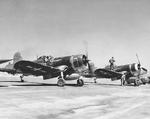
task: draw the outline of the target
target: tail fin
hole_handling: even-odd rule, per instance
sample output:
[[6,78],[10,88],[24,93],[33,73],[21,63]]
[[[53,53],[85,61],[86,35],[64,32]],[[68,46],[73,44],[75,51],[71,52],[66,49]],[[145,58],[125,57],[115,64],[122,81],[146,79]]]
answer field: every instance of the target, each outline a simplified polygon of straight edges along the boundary
[[19,61],[23,59],[20,52],[16,52],[13,57],[13,64],[14,64]]
[[96,69],[96,68],[93,62],[89,62],[88,65],[89,72],[93,74]]

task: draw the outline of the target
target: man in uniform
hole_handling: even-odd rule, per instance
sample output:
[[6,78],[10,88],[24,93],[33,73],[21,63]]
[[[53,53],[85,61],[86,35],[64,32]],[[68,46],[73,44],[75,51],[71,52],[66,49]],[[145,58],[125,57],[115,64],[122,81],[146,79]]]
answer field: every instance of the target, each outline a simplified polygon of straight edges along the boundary
[[115,61],[113,56],[109,61],[110,65],[110,70],[113,70],[114,68],[114,63]]
[[121,86],[125,85],[125,79],[126,77],[125,73],[123,73],[121,79]]

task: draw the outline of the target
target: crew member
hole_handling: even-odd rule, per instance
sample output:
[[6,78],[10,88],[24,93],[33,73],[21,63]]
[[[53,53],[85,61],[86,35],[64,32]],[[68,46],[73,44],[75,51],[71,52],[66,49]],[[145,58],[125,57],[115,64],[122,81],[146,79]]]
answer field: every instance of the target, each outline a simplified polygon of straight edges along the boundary
[[113,70],[114,68],[114,63],[115,61],[113,56],[109,61],[110,65],[110,70]]
[[123,73],[121,79],[121,86],[125,85],[125,79],[126,77],[125,73]]

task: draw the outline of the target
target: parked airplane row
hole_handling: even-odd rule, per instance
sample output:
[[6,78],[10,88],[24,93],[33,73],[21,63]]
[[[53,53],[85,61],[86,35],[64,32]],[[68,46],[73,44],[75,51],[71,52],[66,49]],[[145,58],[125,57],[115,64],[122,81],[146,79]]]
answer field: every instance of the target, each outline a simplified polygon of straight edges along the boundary
[[17,74],[21,74],[20,78],[22,82],[24,82],[23,77],[31,75],[36,76],[43,76],[43,80],[50,79],[56,77],[58,78],[57,85],[60,86],[64,86],[66,81],[73,80],[77,80],[77,84],[78,86],[82,86],[84,85],[84,81],[83,79],[84,77],[89,78],[94,78],[95,84],[97,78],[110,78],[112,81],[117,80],[121,80],[121,85],[129,84],[133,83],[136,86],[140,85],[142,82],[142,84],[149,83],[149,79],[145,78],[142,78],[142,74],[143,75],[147,73],[147,69],[143,68],[141,65],[140,61],[138,59],[138,63],[128,64],[127,65],[115,66],[112,71],[112,68],[111,70],[109,65],[104,68],[96,68],[92,62],[88,59],[88,55],[81,54],[61,57],[43,56],[37,58],[36,60],[32,61],[24,60],[19,52],[17,52],[16,54],[15,52],[13,59],[1,60],[0,59],[0,63],[9,62],[7,61],[13,60],[12,64],[10,63],[3,68],[0,68],[0,72],[6,72],[13,75]]

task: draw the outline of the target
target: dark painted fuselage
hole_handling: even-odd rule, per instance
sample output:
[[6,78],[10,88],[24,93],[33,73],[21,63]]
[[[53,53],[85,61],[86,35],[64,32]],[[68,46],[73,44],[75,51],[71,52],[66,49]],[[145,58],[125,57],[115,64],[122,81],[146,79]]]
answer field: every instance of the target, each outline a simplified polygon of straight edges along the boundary
[[[135,63],[131,64],[117,66],[114,66],[114,67],[113,71],[118,72],[125,72],[126,74],[126,78],[132,77],[136,76],[134,77],[145,74],[146,72],[147,74],[147,70],[145,68],[141,68],[139,64]],[[110,66],[108,66],[106,67],[104,68],[110,70]]]

